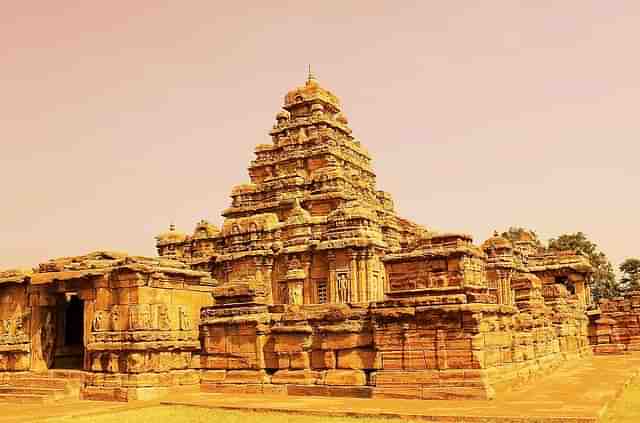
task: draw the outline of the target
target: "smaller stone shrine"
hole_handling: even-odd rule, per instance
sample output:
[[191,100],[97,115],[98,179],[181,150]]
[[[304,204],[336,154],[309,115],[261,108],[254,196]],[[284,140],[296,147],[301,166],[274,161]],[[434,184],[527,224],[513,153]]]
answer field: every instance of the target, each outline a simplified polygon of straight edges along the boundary
[[603,299],[599,301],[599,308],[590,313],[591,322],[589,336],[595,354],[623,354],[635,351],[640,351],[640,291],[630,291],[625,296],[609,299]]
[[165,259],[151,259],[110,252],[96,252],[85,256],[56,259],[42,264],[32,272],[0,272],[0,371],[18,372],[23,371],[41,372],[52,369],[76,369],[86,371],[85,384],[81,394],[88,399],[140,399],[160,394],[172,386],[199,383],[199,374],[193,369],[192,360],[197,359],[200,348],[198,327],[200,308],[211,303],[211,281],[208,274],[192,270],[182,263]]

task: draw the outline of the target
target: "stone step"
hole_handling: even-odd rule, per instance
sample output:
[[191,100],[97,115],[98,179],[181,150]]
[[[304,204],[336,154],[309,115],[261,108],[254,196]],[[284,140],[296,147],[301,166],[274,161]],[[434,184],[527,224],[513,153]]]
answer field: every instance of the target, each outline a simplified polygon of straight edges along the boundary
[[24,387],[20,387],[8,385],[9,386],[0,386],[0,394],[28,394],[55,397],[57,398],[65,395],[65,389],[46,388]]
[[67,379],[56,378],[38,377],[19,377],[17,378],[12,378],[8,383],[9,385],[17,387],[45,388],[60,389],[64,389],[68,386],[69,382]]
[[47,395],[29,394],[7,393],[0,393],[0,403],[6,403],[8,402],[22,404],[43,404],[48,403],[54,401],[53,397]]
[[46,374],[50,377],[54,378],[58,378],[77,381],[84,381],[87,375],[87,372],[80,370],[64,370],[51,370]]

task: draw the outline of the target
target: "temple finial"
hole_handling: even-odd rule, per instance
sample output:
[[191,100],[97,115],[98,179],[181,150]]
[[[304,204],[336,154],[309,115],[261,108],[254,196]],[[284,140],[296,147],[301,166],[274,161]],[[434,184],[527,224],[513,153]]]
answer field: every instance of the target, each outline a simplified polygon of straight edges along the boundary
[[316,78],[314,74],[312,72],[311,68],[311,64],[308,64],[308,75],[307,82],[310,82],[316,80]]
[[175,224],[172,222],[169,227],[169,230],[172,232],[176,231],[175,230]]

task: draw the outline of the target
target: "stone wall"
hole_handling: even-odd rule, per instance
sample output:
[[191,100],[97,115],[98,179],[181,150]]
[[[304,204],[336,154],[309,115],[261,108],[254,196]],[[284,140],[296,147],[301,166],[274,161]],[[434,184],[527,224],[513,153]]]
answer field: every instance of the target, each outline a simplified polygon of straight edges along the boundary
[[29,369],[31,357],[31,310],[27,301],[27,290],[25,285],[18,283],[8,283],[0,286],[0,372],[5,371],[24,371]]
[[592,313],[590,317],[589,338],[595,354],[621,354],[633,351],[640,351],[640,291],[633,291],[622,297],[600,300],[599,305],[599,312]]
[[[468,304],[462,295],[457,302],[450,297],[427,297],[377,302],[366,305],[284,305],[230,304],[207,307],[202,310],[200,331],[203,347],[200,358],[203,391],[218,392],[342,396],[382,398],[448,399],[460,398],[477,399],[493,398],[495,385],[499,383],[519,383],[556,366],[571,353],[585,353],[573,342],[563,342],[550,320],[520,312],[513,306],[494,304]],[[582,333],[575,334],[586,345],[586,324]]]
[[[86,371],[82,396],[89,399],[124,400],[148,398],[164,393],[171,386],[199,383],[200,377],[198,370],[200,345],[198,318],[202,307],[212,304],[212,287],[207,273],[190,270],[182,263],[128,256],[124,254],[97,252],[85,256],[57,259],[41,264],[35,272],[0,272],[0,372],[17,371],[45,372],[50,369],[69,368]],[[80,307],[76,316],[66,314],[72,301]]]
[[200,286],[197,278],[187,278],[183,275],[147,275],[123,270],[95,283],[96,301],[85,311],[92,323],[85,354],[85,369],[91,372],[82,396],[91,399],[137,399],[156,396],[172,386],[199,383],[199,375],[192,364],[193,356],[199,352],[198,319],[200,308],[211,303],[210,287]]

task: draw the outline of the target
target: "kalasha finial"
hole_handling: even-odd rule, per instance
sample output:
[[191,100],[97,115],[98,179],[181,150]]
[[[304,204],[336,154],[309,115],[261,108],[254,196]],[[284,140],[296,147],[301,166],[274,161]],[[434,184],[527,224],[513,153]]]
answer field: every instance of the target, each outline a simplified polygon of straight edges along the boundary
[[171,223],[169,227],[169,231],[172,232],[176,231],[175,230],[175,224],[173,223]]
[[312,81],[316,81],[316,77],[315,76],[312,72],[311,68],[311,64],[309,64],[308,67],[308,76],[307,83],[309,83]]

